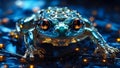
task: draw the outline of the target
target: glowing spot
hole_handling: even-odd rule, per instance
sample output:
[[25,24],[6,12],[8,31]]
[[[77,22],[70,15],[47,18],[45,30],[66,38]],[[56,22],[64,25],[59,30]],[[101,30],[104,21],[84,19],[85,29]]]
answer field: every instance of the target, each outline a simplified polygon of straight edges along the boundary
[[83,61],[83,62],[87,63],[85,62],[88,62],[88,59],[84,58]]
[[0,61],[3,61],[4,60],[4,56],[2,55],[0,55]]
[[97,22],[96,24],[94,21],[93,26],[97,26]]
[[91,17],[88,19],[92,22],[96,19],[93,17]]
[[4,24],[8,22],[10,20],[7,18],[3,18],[2,20],[2,24],[3,22]]
[[76,43],[77,41],[73,38],[71,41],[72,43]]
[[106,61],[106,59],[104,59],[101,61],[105,63]]
[[30,68],[34,68],[34,65],[30,65]]
[[113,26],[109,23],[109,24],[106,25],[106,28],[109,29]]
[[120,38],[115,39],[118,41],[116,42],[120,42]]
[[4,46],[5,45],[0,43],[0,49],[4,47]]
[[16,38],[18,38],[18,35],[13,36]]
[[12,36],[16,33],[13,32],[8,33]]
[[23,26],[24,25],[20,24],[20,28],[23,28]]
[[8,65],[6,64],[4,64],[4,68],[8,68]]
[[79,51],[80,50],[77,46],[77,48],[75,48],[75,51]]
[[23,58],[21,58],[20,61],[21,63],[25,63],[27,61]]
[[80,29],[81,26],[82,28],[82,25],[77,25],[76,24],[75,29]]

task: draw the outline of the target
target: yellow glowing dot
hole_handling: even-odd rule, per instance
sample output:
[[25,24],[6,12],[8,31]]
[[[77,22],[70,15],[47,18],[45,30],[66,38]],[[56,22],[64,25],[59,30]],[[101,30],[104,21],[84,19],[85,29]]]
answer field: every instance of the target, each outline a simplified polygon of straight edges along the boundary
[[105,63],[107,61],[104,59],[101,61]]
[[0,48],[3,48],[4,46],[5,45],[0,43]]
[[18,35],[13,36],[16,38],[18,38]]
[[78,42],[73,38],[71,42],[74,43]]
[[0,61],[3,61],[4,60],[4,56],[0,55]]
[[75,51],[79,51],[80,50],[77,46],[77,48],[75,48]]
[[23,28],[23,26],[24,25],[20,24],[20,28]]
[[46,25],[40,27],[45,30],[48,29],[48,26]]
[[84,57],[83,62],[87,62],[89,61],[85,58]]
[[34,68],[34,65],[30,65],[30,68]]
[[116,42],[120,42],[120,38],[115,39],[118,41]]
[[10,35],[13,36],[14,34],[14,32],[10,32]]

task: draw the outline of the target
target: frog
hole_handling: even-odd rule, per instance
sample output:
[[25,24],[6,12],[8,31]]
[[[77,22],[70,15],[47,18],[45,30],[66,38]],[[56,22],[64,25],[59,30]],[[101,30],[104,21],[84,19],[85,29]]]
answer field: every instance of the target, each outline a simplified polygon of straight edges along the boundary
[[86,18],[82,17],[80,13],[76,10],[69,9],[68,7],[49,7],[46,9],[42,9],[32,15],[28,17],[23,18],[17,21],[16,26],[16,31],[19,35],[23,37],[26,49],[25,54],[24,53],[23,58],[27,58],[28,55],[30,58],[34,58],[34,55],[37,54],[41,57],[43,55],[44,51],[45,50],[41,50],[41,48],[36,43],[42,44],[43,43],[48,43],[52,44],[53,47],[62,47],[60,46],[66,47],[70,45],[68,44],[75,43],[79,42],[89,37],[92,42],[96,45],[96,47],[93,53],[95,55],[97,55],[99,52],[102,57],[107,58],[109,54],[115,56],[118,51],[119,53],[119,49],[115,48],[116,47],[109,46],[102,36],[98,31],[93,25],[93,23]]

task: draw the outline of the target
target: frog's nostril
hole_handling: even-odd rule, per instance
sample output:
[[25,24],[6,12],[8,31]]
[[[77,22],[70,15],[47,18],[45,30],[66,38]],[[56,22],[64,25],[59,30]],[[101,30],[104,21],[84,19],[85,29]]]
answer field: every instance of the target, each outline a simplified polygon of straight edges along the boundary
[[56,29],[56,31],[62,34],[63,34],[68,30],[63,27],[58,27],[60,28]]

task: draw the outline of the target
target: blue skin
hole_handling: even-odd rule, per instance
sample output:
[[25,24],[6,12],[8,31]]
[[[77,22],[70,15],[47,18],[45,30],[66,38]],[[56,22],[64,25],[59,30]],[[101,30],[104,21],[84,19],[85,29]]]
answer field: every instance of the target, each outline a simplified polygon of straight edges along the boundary
[[[38,29],[40,33],[40,34],[45,35],[52,38],[65,37],[71,37],[81,35],[79,34],[83,33],[84,29],[84,23],[82,20],[81,17],[75,10],[72,11],[68,10],[70,11],[66,11],[69,9],[65,8],[57,10],[54,10],[57,9],[56,7],[52,9],[54,9],[53,11],[51,10],[50,12],[46,12],[49,10],[44,11],[41,15],[43,15],[43,18],[48,20],[51,21],[52,27],[49,28],[49,30],[45,31],[41,29],[40,30],[38,26]],[[71,27],[70,27],[72,24],[74,19],[81,19],[80,21],[81,21],[83,22],[81,22],[83,25],[83,27],[76,31],[71,29]],[[64,12],[61,10],[65,9]]]
[[[82,17],[81,16],[77,11],[68,9],[69,8],[63,7],[65,8],[49,7],[50,8],[41,10],[37,13],[30,17],[23,19],[22,19],[16,24],[17,30],[17,31],[20,35],[24,35],[24,41],[26,45],[26,52],[24,56],[22,57],[26,58],[28,54],[30,57],[34,57],[34,51],[38,51],[36,43],[38,40],[42,42],[46,41],[46,43],[52,43],[54,47],[55,46],[68,46],[68,44],[73,43],[73,39],[77,42],[78,42],[85,39],[87,37],[89,37],[97,46],[94,53],[95,55],[98,52],[100,52],[103,57],[106,58],[110,53],[115,56],[115,52],[119,52],[120,51],[116,48],[109,46],[106,42],[102,37],[100,33],[98,32],[96,28],[94,28],[94,27],[91,22],[90,22],[86,19]],[[47,23],[48,21],[50,25],[48,29],[47,30],[43,30],[40,25],[42,22],[43,24],[43,20],[47,20]],[[77,19],[82,26],[77,30],[72,29],[71,26],[75,25],[73,24],[76,19]],[[21,24],[24,27],[20,27]],[[40,53],[37,54],[41,55]],[[45,40],[46,38],[47,40],[47,41]],[[49,41],[48,39],[49,37]],[[40,37],[37,37],[38,36]]]

